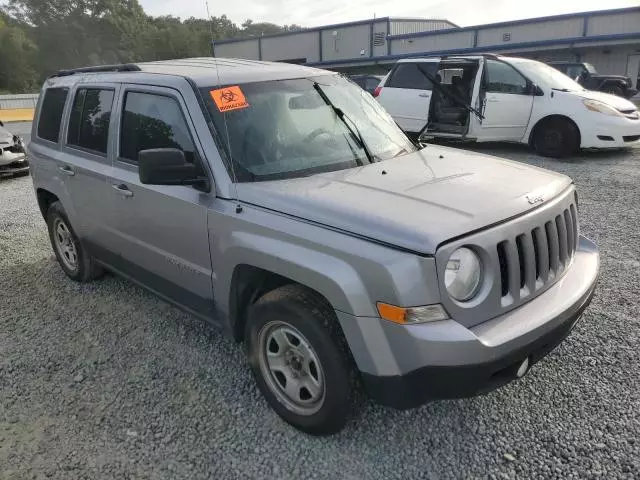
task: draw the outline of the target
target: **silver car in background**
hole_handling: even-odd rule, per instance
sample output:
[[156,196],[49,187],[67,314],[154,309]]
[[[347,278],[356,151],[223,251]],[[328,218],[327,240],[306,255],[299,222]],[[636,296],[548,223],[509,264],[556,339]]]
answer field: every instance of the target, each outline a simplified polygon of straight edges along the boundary
[[0,177],[11,176],[24,175],[29,173],[29,165],[26,156],[26,152],[24,143],[21,137],[13,134],[6,128],[2,121],[0,121]]
[[52,246],[63,270],[74,281],[90,281],[107,269],[126,277],[193,314],[219,325],[229,337],[246,344],[249,362],[258,386],[271,406],[285,421],[310,434],[339,432],[355,409],[353,399],[362,387],[379,403],[399,408],[415,407],[429,400],[477,395],[520,377],[565,338],[591,300],[598,276],[599,258],[597,246],[579,234],[578,197],[570,177],[490,156],[411,142],[370,94],[335,73],[298,66],[245,60],[200,58],[63,71],[47,80],[40,94],[29,152],[37,200],[49,230]]

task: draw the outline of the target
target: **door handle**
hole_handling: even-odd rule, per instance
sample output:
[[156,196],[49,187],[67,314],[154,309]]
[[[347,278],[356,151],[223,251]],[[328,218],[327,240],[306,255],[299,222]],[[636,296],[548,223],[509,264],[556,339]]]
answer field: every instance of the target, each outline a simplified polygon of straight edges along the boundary
[[75,171],[69,166],[67,165],[63,165],[65,166],[59,166],[58,169],[63,173],[68,176],[73,176],[75,175]]
[[422,93],[417,96],[421,97],[426,98],[430,97],[430,94],[426,93]]
[[125,197],[131,197],[135,194],[124,184],[113,184],[112,187],[117,193]]
[[489,98],[488,97],[487,102],[494,103],[500,102],[499,101],[499,99],[495,98]]

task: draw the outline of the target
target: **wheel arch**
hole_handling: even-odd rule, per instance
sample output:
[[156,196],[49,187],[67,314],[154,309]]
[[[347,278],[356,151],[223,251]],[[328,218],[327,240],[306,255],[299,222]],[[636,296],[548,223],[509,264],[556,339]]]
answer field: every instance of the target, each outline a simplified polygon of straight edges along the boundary
[[550,114],[543,117],[538,120],[531,129],[529,135],[528,140],[528,144],[533,147],[534,139],[538,129],[546,123],[555,119],[561,119],[570,122],[576,129],[578,133],[578,145],[580,146],[582,143],[582,133],[576,121],[564,114],[553,113],[555,114]]
[[59,200],[58,196],[48,190],[44,188],[36,188],[36,196],[40,212],[46,221],[46,217],[47,211],[51,204]]
[[326,254],[294,245],[281,245],[276,240],[261,238],[255,249],[239,246],[228,249],[224,254],[225,264],[218,273],[219,279],[229,279],[216,286],[216,297],[224,317],[227,317],[229,330],[236,341],[241,341],[244,330],[247,308],[263,294],[285,284],[299,284],[317,293],[334,309],[352,314],[375,315],[374,306],[363,282],[353,267],[342,260]]
[[607,87],[612,86],[618,87],[623,90],[623,94],[626,91],[628,87],[625,81],[621,79],[617,79],[613,78],[615,79],[604,79],[601,83],[599,87],[600,91],[601,90]]

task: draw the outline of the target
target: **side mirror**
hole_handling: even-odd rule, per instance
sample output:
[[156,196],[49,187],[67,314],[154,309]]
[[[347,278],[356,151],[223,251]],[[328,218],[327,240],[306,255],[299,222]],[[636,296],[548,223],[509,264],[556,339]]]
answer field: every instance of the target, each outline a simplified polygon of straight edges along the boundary
[[531,95],[536,96],[544,96],[544,92],[543,91],[539,86],[532,82],[529,86],[529,91]]
[[152,185],[183,185],[208,186],[208,178],[199,176],[195,165],[187,162],[183,151],[172,148],[141,150],[138,157],[140,183]]

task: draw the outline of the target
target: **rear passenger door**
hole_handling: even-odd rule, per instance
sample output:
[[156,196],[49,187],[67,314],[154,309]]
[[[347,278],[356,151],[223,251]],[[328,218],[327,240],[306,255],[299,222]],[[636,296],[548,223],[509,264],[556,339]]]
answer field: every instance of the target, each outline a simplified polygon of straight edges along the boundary
[[114,249],[113,242],[114,238],[109,227],[113,217],[112,202],[108,181],[112,171],[111,158],[113,149],[109,142],[109,133],[113,128],[114,119],[112,115],[114,100],[119,90],[118,84],[79,84],[72,91],[72,101],[67,123],[63,131],[63,148],[58,167],[71,198],[75,215],[73,226],[79,236],[92,252],[101,260],[101,252]]
[[420,62],[420,68],[417,62],[399,62],[390,73],[381,89],[377,98],[380,103],[394,119],[399,126],[406,132],[415,133],[419,132],[427,123],[432,91],[432,84],[420,70],[422,68],[435,77],[438,69],[439,61]]
[[161,186],[140,184],[138,170],[138,153],[142,150],[156,148],[177,148],[183,151],[187,160],[202,165],[203,156],[192,134],[194,130],[183,99],[177,91],[169,88],[129,85],[124,87],[118,109],[120,113],[117,157],[115,161],[112,181],[109,186],[110,196],[115,203],[115,225],[121,258],[118,269],[163,296],[209,318],[213,316],[212,274],[207,224],[207,208],[213,199],[212,195],[190,186]]

